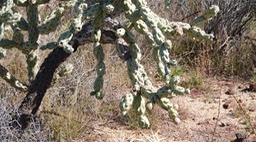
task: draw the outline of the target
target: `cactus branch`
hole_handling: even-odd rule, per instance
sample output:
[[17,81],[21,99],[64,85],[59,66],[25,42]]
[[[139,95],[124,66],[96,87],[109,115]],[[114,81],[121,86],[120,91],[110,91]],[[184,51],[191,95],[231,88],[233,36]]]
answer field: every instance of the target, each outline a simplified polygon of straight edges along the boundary
[[19,90],[24,92],[28,91],[28,87],[20,81],[13,76],[5,67],[0,64],[0,77],[2,78],[13,87]]

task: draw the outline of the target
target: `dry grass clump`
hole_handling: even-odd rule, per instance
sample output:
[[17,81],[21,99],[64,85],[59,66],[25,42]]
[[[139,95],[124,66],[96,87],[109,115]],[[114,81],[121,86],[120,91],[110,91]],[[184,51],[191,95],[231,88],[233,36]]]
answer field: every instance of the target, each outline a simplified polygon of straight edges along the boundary
[[0,101],[0,138],[2,142],[26,142],[45,141],[51,141],[50,133],[49,129],[45,128],[41,125],[39,121],[35,120],[34,120],[26,130],[22,131],[12,128],[10,124],[14,121],[13,118],[14,115],[17,114],[17,110],[14,106],[10,107],[7,96],[6,98],[1,98]]
[[75,67],[72,73],[60,78],[58,81],[49,88],[44,98],[41,109],[41,115],[43,124],[52,130],[52,136],[54,140],[60,140],[69,141],[78,138],[84,131],[91,132],[95,125],[107,119],[113,119],[117,117],[119,112],[118,104],[120,99],[125,93],[129,91],[129,87],[122,87],[129,85],[129,81],[125,65],[118,57],[113,47],[106,45],[104,49],[106,56],[105,62],[106,64],[106,74],[104,77],[105,81],[103,90],[106,96],[102,101],[96,100],[94,96],[90,96],[90,92],[93,91],[93,86],[96,75],[94,68],[96,64],[96,61],[93,55],[91,44],[82,47],[73,55],[68,59],[66,63],[70,63]]

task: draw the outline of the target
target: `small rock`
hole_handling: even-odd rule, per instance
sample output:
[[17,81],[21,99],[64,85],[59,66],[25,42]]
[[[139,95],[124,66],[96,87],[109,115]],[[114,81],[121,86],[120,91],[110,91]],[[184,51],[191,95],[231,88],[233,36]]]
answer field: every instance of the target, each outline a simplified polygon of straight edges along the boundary
[[218,125],[221,127],[225,127],[226,126],[222,121],[221,124]]
[[243,83],[242,85],[241,83],[239,86],[238,84],[238,89],[243,89],[244,87]]
[[256,92],[256,83],[251,83],[248,85],[250,86],[242,90],[242,92]]
[[256,83],[251,83],[249,86],[249,91],[254,92],[256,92]]
[[231,100],[227,100],[223,105],[223,108],[226,109],[232,108],[237,105],[235,104],[237,103],[236,100],[232,99]]
[[229,106],[226,102],[224,105],[223,103],[223,108],[226,109],[228,109],[228,105]]
[[246,140],[246,135],[245,134],[237,133],[236,134],[235,133],[236,139],[231,142],[244,142],[245,138]]
[[223,105],[223,108],[226,109],[228,109],[233,108],[233,109],[237,108],[238,104],[238,103],[243,106],[245,105],[241,102],[244,102],[240,99],[236,100],[237,99],[229,99],[231,100],[227,100]]
[[229,88],[225,93],[225,94],[230,95],[234,95],[236,92],[234,86],[230,86]]

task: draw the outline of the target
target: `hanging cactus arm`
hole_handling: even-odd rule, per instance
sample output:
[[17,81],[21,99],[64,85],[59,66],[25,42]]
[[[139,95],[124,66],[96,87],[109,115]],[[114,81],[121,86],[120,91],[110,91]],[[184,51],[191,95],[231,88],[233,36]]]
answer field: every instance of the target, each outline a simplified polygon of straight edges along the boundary
[[[180,79],[177,75],[173,75],[171,68],[172,67],[177,65],[177,61],[169,58],[169,52],[172,47],[172,43],[168,39],[174,36],[181,36],[185,34],[191,38],[201,40],[212,41],[213,35],[205,33],[204,31],[199,28],[185,23],[177,22],[170,22],[167,20],[159,17],[146,6],[146,1],[140,0],[139,1],[133,0],[125,0],[124,3],[125,16],[129,21],[124,29],[119,25],[115,22],[108,20],[108,22],[112,23],[112,27],[116,32],[117,37],[119,37],[116,44],[116,48],[119,54],[119,58],[124,56],[120,53],[124,53],[126,46],[130,47],[125,51],[131,54],[130,58],[126,60],[127,64],[129,78],[130,78],[136,92],[133,99],[134,104],[138,104],[139,101],[142,105],[145,103],[140,102],[139,96],[144,97],[150,100],[146,103],[148,107],[151,108],[155,102],[168,112],[169,116],[174,122],[179,123],[180,121],[179,116],[177,110],[177,106],[173,106],[169,99],[176,95],[183,94],[188,94],[190,93],[189,89],[186,89],[178,85]],[[158,66],[158,70],[167,86],[156,89],[153,87],[151,82],[148,78],[143,66],[139,63],[141,56],[139,47],[135,43],[134,36],[128,31],[134,28],[138,32],[146,36],[146,40],[154,49],[154,58]],[[143,112],[139,118],[139,122],[140,126],[145,128],[150,126],[144,114]],[[138,105],[134,105],[135,110],[140,113]],[[122,38],[128,45],[123,44],[119,44]],[[124,96],[119,104],[123,104],[124,98],[127,96]],[[120,108],[122,111],[123,109],[121,106]],[[128,112],[124,110],[125,114]],[[167,2],[170,4],[170,1]],[[142,118],[145,118],[143,121]]]
[[2,78],[7,82],[13,87],[19,90],[24,92],[28,91],[28,90],[27,86],[22,83],[11,74],[4,66],[0,65],[0,77]]
[[[211,42],[213,38],[213,34],[206,34],[204,31],[197,27],[191,26],[189,24],[180,22],[170,22],[167,20],[162,18],[157,15],[152,11],[145,4],[139,4],[135,1],[133,4],[131,0],[127,0],[125,3],[126,18],[127,18],[136,26],[134,26],[137,31],[147,36],[147,41],[148,41],[150,45],[155,46],[154,43],[158,44],[159,45],[163,39],[163,33],[166,38],[170,38],[173,36],[181,35],[186,34],[190,37],[195,39],[204,40]],[[213,5],[204,15],[206,17],[204,21],[209,19],[217,14],[219,10],[217,6]],[[153,31],[152,33],[148,32],[147,28],[151,28]],[[154,39],[152,39],[152,34],[153,34]],[[135,6],[137,10],[134,8]],[[136,17],[133,15],[137,15]]]
[[73,12],[74,12],[73,16],[74,14],[74,20],[73,18],[71,28],[74,29],[72,30],[76,32],[81,30],[82,29],[82,25],[83,11],[87,9],[88,5],[85,3],[76,2],[74,5]]
[[191,25],[195,26],[198,25],[203,22],[211,20],[211,19],[217,15],[220,9],[219,8],[217,5],[212,5],[209,9],[204,11],[204,13],[200,16],[199,16],[192,21]]
[[105,71],[106,69],[104,61],[105,55],[103,51],[103,49],[100,42],[101,38],[101,30],[99,29],[94,29],[94,30],[92,34],[92,38],[94,42],[93,45],[93,53],[98,63],[97,63],[96,67],[97,77],[94,83],[94,91],[90,94],[94,96],[98,99],[102,99],[104,95],[102,91],[104,80],[104,78],[103,77],[106,72]]

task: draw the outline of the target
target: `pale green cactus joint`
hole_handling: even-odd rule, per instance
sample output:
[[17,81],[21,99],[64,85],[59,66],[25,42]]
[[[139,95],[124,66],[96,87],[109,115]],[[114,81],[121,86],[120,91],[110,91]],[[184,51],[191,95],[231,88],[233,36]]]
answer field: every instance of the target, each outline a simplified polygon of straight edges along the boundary
[[58,46],[63,47],[64,51],[66,51],[67,53],[71,53],[75,50],[72,48],[72,44],[71,46],[70,42],[73,36],[73,33],[71,31],[67,31],[62,34],[60,36],[58,40]]
[[219,11],[219,7],[216,5],[212,5],[209,9],[205,11],[202,15],[194,19],[191,24],[192,25],[194,26],[199,24],[207,20],[207,21],[212,19],[212,17],[216,16]]
[[165,0],[165,9],[166,11],[170,10],[171,5],[170,7],[171,3],[172,5],[172,0]]
[[0,66],[0,77],[2,78],[12,86],[19,89],[20,91],[24,91],[24,92],[28,90],[27,86],[23,84],[12,75],[6,68],[1,65]]
[[6,50],[0,47],[0,59],[5,57],[6,55]]

